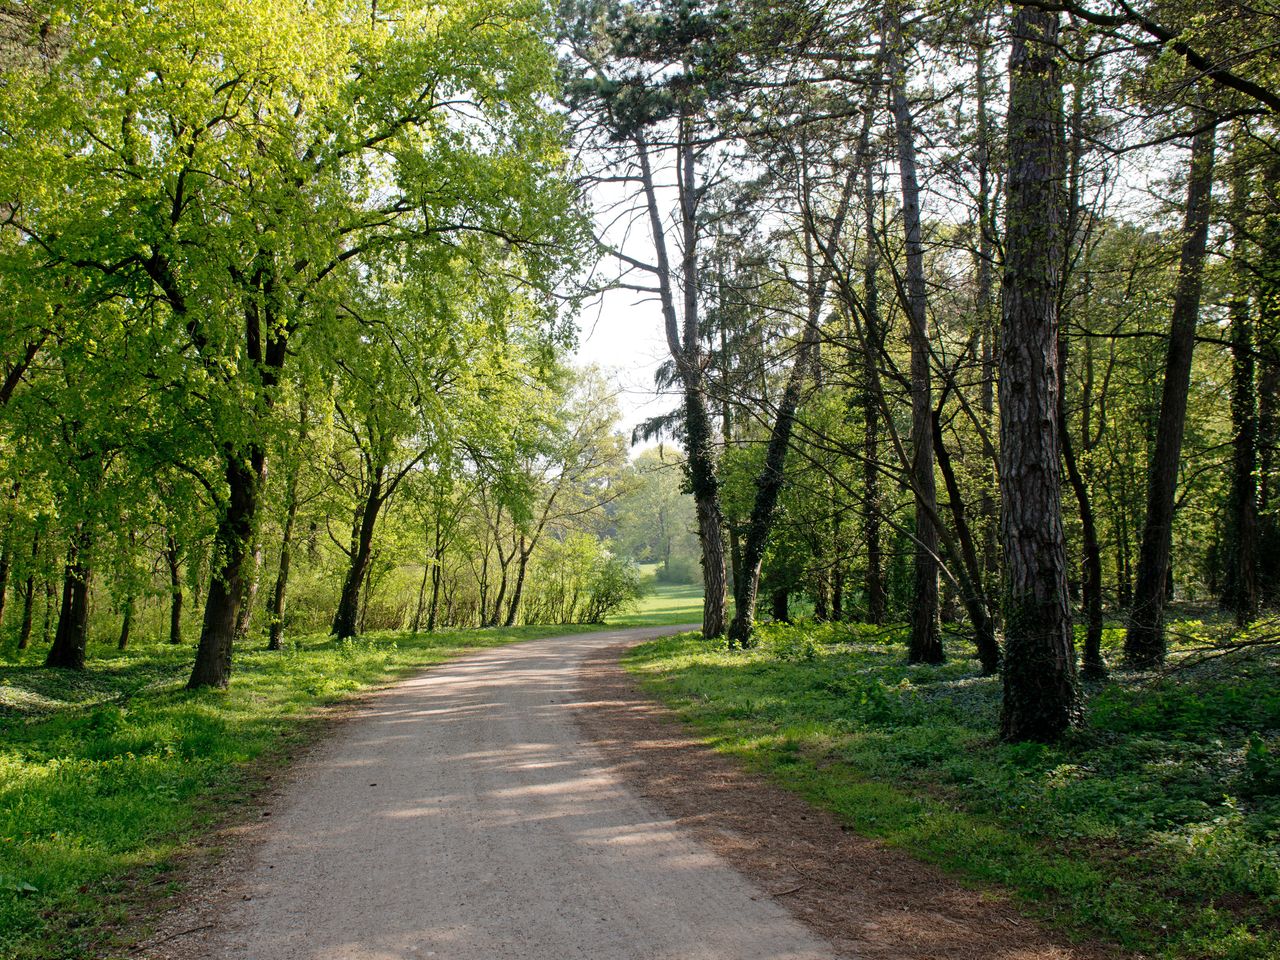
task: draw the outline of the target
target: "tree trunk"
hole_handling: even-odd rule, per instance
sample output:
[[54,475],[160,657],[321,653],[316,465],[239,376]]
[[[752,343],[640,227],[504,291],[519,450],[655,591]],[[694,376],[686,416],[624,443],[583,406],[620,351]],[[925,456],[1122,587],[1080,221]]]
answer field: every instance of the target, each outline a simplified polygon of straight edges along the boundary
[[332,627],[332,633],[340,641],[357,635],[360,615],[360,597],[372,556],[372,542],[377,519],[383,500],[381,496],[384,468],[379,466],[373,473],[370,487],[360,516],[354,548]]
[[773,621],[790,624],[791,620],[789,612],[789,590],[785,588],[777,588],[772,592],[771,601],[771,613]]
[[920,196],[917,172],[914,123],[905,89],[905,75],[896,31],[889,53],[892,89],[891,96],[898,151],[906,258],[906,307],[910,328],[910,376],[912,407],[912,448],[910,468],[916,503],[915,530],[914,584],[909,641],[909,663],[941,664],[944,660],[939,602],[938,532],[932,519],[937,513],[932,417],[931,364],[926,280],[920,218]]
[[1005,652],[1001,734],[1006,741],[1054,741],[1076,721],[1080,709],[1067,581],[1068,575],[1060,497],[1057,309],[1061,263],[1061,85],[1056,61],[1059,14],[1018,6],[1013,18],[1008,123],[1009,165],[999,397],[1000,431],[1001,532],[1005,559]]
[[39,554],[40,546],[40,536],[38,528],[34,533],[32,538],[31,559],[32,567],[26,579],[23,594],[23,610],[18,640],[18,649],[23,650],[28,647],[33,624],[34,599],[36,582],[34,571]]
[[532,551],[532,547],[526,549],[525,544],[522,537],[516,580],[504,623],[504,627],[515,627],[523,592],[528,564]]
[[250,551],[265,478],[266,463],[265,448],[253,443],[244,451],[227,451],[225,469],[228,488],[228,499],[215,535],[215,554],[194,667],[187,686],[190,690],[206,687],[225,688],[229,682],[232,666],[231,662],[240,606],[246,595],[247,565],[251,563]]
[[434,632],[437,626],[444,550],[440,523],[437,518],[435,536],[434,561],[431,577],[431,596],[428,615],[428,632]]
[[719,485],[711,443],[711,429],[701,386],[685,388],[686,428],[688,451],[688,474],[695,501],[702,558],[704,593],[703,618],[703,636],[709,638],[725,634],[728,611],[723,517],[720,506]]
[[285,520],[283,527],[277,575],[272,597],[269,602],[269,636],[267,649],[275,651],[282,649],[285,612],[287,604],[287,589],[291,566],[292,540],[298,508],[296,471],[290,478]]
[[1233,183],[1232,200],[1234,226],[1237,232],[1233,245],[1233,269],[1235,288],[1230,303],[1232,370],[1231,412],[1233,431],[1233,469],[1228,511],[1227,559],[1222,600],[1224,607],[1232,611],[1239,626],[1244,627],[1256,617],[1259,604],[1257,576],[1258,532],[1257,493],[1257,459],[1258,428],[1253,325],[1248,296],[1248,279],[1244,266],[1245,251],[1241,233],[1248,206],[1247,185],[1241,176]]
[[77,526],[69,547],[64,573],[62,600],[54,639],[44,666],[84,670],[86,658],[91,571],[87,564],[87,555],[90,545],[89,535],[83,522]]
[[181,557],[176,539],[170,534],[166,545],[165,558],[169,573],[171,605],[170,614],[169,643],[176,646],[182,642],[181,624],[183,601],[183,594],[180,565]]
[[941,422],[936,410],[932,416],[938,465],[944,479],[961,554],[958,565],[953,561],[959,583],[960,597],[973,625],[975,644],[983,676],[994,676],[1000,668],[1000,651],[995,632],[995,625],[989,613],[990,603],[982,589],[982,569],[977,554],[971,530],[967,520],[959,486],[947,449],[943,441]]
[[864,539],[866,547],[866,569],[864,581],[868,621],[876,625],[884,624],[886,608],[879,485],[879,434],[880,400],[876,366],[883,336],[878,293],[879,248],[874,219],[876,202],[870,153],[864,151],[863,196],[866,217],[863,268],[863,311],[866,329],[866,342],[861,352],[862,410],[864,419],[863,462]]
[[130,638],[134,612],[135,599],[131,596],[126,598],[123,609],[121,627],[117,645],[119,652],[127,649]]
[[1199,132],[1193,143],[1184,239],[1175,294],[1158,425],[1149,473],[1147,506],[1133,600],[1124,647],[1125,663],[1134,668],[1153,668],[1162,664],[1166,654],[1164,619],[1178,472],[1185,421],[1195,336],[1198,320],[1214,170],[1215,129]]
[[12,532],[13,520],[11,516],[6,520],[3,539],[0,543],[0,627],[2,627],[4,618],[10,573],[12,565]]

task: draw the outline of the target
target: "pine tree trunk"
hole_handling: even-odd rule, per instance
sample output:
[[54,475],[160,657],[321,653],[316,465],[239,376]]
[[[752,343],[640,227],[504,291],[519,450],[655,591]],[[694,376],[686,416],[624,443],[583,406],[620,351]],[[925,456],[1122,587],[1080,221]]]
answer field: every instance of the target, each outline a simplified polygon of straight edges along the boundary
[[1000,432],[1001,531],[1005,564],[1005,649],[1001,736],[1008,741],[1054,741],[1078,719],[1079,698],[1067,581],[1068,575],[1060,496],[1060,474],[1057,333],[1061,253],[1061,87],[1056,60],[1059,14],[1018,6],[1013,17],[1008,122],[1009,164],[999,398]]
[[875,371],[884,331],[879,308],[878,283],[879,259],[875,219],[876,199],[869,151],[864,151],[863,182],[863,202],[866,216],[863,267],[863,308],[866,330],[866,342],[861,352],[862,409],[864,420],[863,447],[863,482],[864,536],[866,559],[864,586],[867,599],[867,618],[873,625],[883,625],[886,614],[885,583],[881,531],[882,523],[879,488],[879,424],[880,412],[879,381]]
[[244,451],[227,451],[225,469],[228,488],[228,500],[219,522],[215,538],[215,554],[194,667],[188,683],[189,690],[206,687],[225,688],[230,681],[231,662],[241,604],[247,594],[245,581],[252,561],[250,551],[258,514],[266,467],[265,448],[253,443]]
[[1133,600],[1124,645],[1125,662],[1132,667],[1149,669],[1163,664],[1166,653],[1164,622],[1167,583],[1171,572],[1170,559],[1177,479],[1184,431],[1196,329],[1198,320],[1214,170],[1215,130],[1198,133],[1193,142],[1184,238],[1174,302],[1155,447],[1149,469],[1147,506]]
[[933,401],[927,293],[920,216],[920,195],[917,172],[914,122],[905,89],[905,75],[896,41],[890,51],[892,105],[898,150],[906,260],[906,303],[909,325],[912,414],[910,471],[916,501],[914,579],[909,644],[909,663],[941,664],[944,660],[939,601],[938,533],[933,519],[937,514],[937,506],[932,419]]

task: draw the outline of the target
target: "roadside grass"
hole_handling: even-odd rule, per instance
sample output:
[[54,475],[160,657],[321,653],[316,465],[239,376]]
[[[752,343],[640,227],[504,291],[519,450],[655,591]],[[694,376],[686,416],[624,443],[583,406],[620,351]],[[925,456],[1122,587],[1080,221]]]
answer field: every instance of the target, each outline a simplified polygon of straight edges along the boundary
[[192,692],[182,689],[191,666],[191,647],[142,642],[120,654],[108,643],[92,644],[86,672],[43,669],[41,649],[0,658],[0,958],[82,958],[112,951],[114,932],[124,926],[141,890],[158,900],[175,891],[175,866],[189,847],[248,804],[290,752],[322,728],[309,722],[318,708],[471,650],[541,637],[603,629],[600,625],[380,634],[340,643],[325,637],[303,637],[276,654],[248,644],[236,652],[232,685],[229,690]]
[[[765,625],[758,648],[734,652],[689,633],[633,648],[624,661],[649,692],[673,707],[718,750],[732,754],[818,805],[832,810],[853,828],[953,871],[963,882],[1000,884],[1029,910],[1075,936],[1101,937],[1150,957],[1252,960],[1280,957],[1280,657],[1265,648],[1185,667],[1164,677],[1115,672],[1109,681],[1089,685],[1086,725],[1057,747],[998,743],[999,679],[978,677],[976,661],[960,659],[941,667],[907,667],[902,628],[804,624],[793,627]],[[1123,631],[1109,629],[1105,640],[1116,662]],[[1179,630],[1194,641],[1199,624]]]

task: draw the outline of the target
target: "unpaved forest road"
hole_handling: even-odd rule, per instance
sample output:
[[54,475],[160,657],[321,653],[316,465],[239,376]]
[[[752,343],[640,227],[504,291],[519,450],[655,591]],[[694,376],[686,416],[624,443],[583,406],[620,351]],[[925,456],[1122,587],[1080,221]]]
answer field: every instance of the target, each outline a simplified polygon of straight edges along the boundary
[[671,628],[643,628],[561,637],[515,644],[457,660],[382,692],[306,759],[273,814],[247,879],[246,899],[235,901],[210,938],[207,956],[221,960],[572,960],[830,960],[834,951],[727,864],[701,846],[612,775],[595,749],[584,743],[573,716],[580,660],[598,648],[674,632]]

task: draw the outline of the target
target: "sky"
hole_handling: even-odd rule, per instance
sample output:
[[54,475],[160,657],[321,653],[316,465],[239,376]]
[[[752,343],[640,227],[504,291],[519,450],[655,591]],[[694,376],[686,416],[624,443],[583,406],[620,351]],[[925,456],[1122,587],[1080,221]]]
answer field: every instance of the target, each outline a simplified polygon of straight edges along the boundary
[[620,429],[627,435],[641,421],[669,410],[677,398],[657,395],[654,383],[654,373],[663,360],[669,357],[662,327],[661,312],[656,302],[645,302],[643,294],[630,291],[614,290],[606,293],[583,309],[579,319],[579,344],[575,356],[576,364],[582,366],[594,365],[601,368],[615,387],[621,415]]

